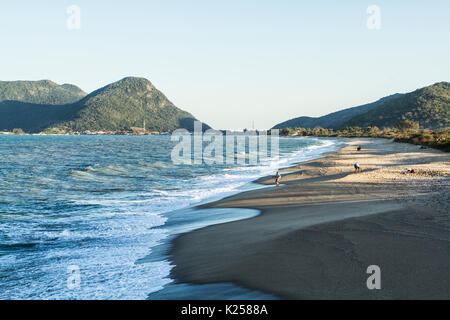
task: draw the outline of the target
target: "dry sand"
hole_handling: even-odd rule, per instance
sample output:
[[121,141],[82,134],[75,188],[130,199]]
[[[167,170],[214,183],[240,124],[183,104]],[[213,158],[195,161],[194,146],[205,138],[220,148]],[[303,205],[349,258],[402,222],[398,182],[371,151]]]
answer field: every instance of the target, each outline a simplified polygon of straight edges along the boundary
[[[449,195],[450,155],[433,149],[423,149],[414,145],[394,143],[383,139],[348,139],[344,148],[321,159],[310,161],[285,170],[291,172],[283,177],[282,186],[248,191],[202,207],[206,210],[213,207],[252,208],[261,210],[261,215],[254,218],[211,226],[182,235],[176,239],[171,253],[175,266],[171,274],[177,281],[197,284],[233,282],[246,287],[274,294],[284,299],[450,299],[450,222]],[[381,268],[381,290],[368,290],[366,283],[368,277],[367,268],[374,264]],[[362,168],[362,173],[354,173],[353,166],[356,160]],[[273,184],[273,176],[257,181],[264,184]],[[407,168],[415,169],[415,174],[406,173]],[[362,146],[362,151],[356,151],[357,146]]]

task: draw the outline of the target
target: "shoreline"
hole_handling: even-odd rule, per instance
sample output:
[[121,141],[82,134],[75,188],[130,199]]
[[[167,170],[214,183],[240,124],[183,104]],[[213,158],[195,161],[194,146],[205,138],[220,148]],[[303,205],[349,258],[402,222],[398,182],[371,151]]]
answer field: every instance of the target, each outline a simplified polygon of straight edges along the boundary
[[[364,299],[429,298],[450,299],[450,276],[448,272],[450,265],[450,219],[447,201],[448,193],[449,157],[446,153],[430,149],[424,150],[417,146],[397,143],[382,139],[349,139],[342,149],[327,154],[322,158],[305,162],[283,169],[289,173],[283,176],[281,188],[263,188],[240,193],[199,207],[203,209],[212,208],[244,208],[260,210],[261,214],[256,217],[207,227],[180,235],[174,240],[170,255],[175,266],[170,274],[178,283],[204,284],[231,282],[243,287],[269,293],[287,299]],[[383,275],[383,290],[367,290],[367,267],[371,265],[379,265]],[[355,158],[363,168],[363,173],[354,174],[351,165]],[[273,184],[272,177],[264,177],[254,182],[267,185]],[[416,170],[416,174],[403,173],[409,165]],[[363,151],[357,152],[356,145],[363,145]]]
[[[248,219],[261,214],[260,210],[248,209],[220,208],[205,211],[200,208],[211,203],[217,201],[245,192],[264,189],[271,186],[264,185],[255,182],[275,169],[264,172],[262,172],[233,191],[222,194],[209,197],[187,207],[166,213],[165,216],[169,222],[163,226],[169,226],[171,236],[160,243],[156,249],[152,247],[152,252],[142,259],[138,259],[138,263],[142,263],[158,261],[162,257],[156,257],[153,251],[161,255],[165,260],[170,261],[170,256],[169,252],[175,238],[181,234],[190,232],[210,226],[224,223]],[[165,286],[161,290],[150,293],[148,299],[152,300],[179,299],[201,299],[203,293],[207,291],[207,296],[213,296],[217,299],[251,299],[273,299],[277,297],[256,290],[252,290],[230,283],[211,284],[210,286],[197,286],[188,284],[178,283],[176,281]],[[280,165],[280,171],[286,170],[298,164],[320,158],[329,153],[334,151],[342,145],[341,139],[316,138],[312,137],[305,137],[303,139],[311,139],[325,141],[322,145],[310,145],[303,149],[300,156],[293,156],[297,153],[294,152],[290,155],[295,159],[285,158],[286,163]],[[174,227],[171,223],[172,219],[177,219],[177,215],[181,213],[186,214],[187,210],[197,222],[188,224],[181,227]],[[226,293],[218,293],[223,289]],[[218,214],[219,210],[223,210],[221,214]],[[185,294],[190,291],[192,294]],[[319,151],[312,151],[315,149]],[[252,212],[251,214],[245,213]]]

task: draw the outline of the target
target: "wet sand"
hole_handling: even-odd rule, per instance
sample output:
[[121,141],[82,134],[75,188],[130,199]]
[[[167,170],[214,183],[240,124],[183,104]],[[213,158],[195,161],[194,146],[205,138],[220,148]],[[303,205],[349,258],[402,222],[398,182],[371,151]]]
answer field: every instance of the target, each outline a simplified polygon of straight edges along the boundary
[[[253,218],[208,227],[184,234],[175,239],[171,254],[175,266],[171,276],[179,282],[198,284],[232,282],[245,287],[273,294],[284,299],[450,299],[450,182],[450,157],[448,153],[407,144],[400,144],[382,139],[347,139],[345,147],[322,158],[285,169],[288,174],[283,177],[282,186],[244,192],[222,200],[202,206],[203,211],[209,208],[248,208],[261,210],[261,214]],[[366,283],[368,277],[367,268],[372,265],[381,267],[381,290],[368,290]],[[273,184],[274,177],[266,177],[257,181],[263,184]],[[362,173],[354,173],[353,166],[356,160],[362,168]],[[407,168],[414,168],[414,174],[407,173]],[[357,146],[362,146],[362,151],[356,151]]]

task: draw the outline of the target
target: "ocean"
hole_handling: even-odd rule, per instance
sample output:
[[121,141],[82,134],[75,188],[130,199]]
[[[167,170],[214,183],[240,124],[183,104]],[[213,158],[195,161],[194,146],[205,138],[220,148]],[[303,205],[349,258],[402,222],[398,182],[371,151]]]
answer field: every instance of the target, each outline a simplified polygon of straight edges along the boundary
[[213,224],[254,216],[259,213],[254,210],[226,209],[196,210],[196,205],[260,186],[251,182],[257,178],[274,173],[279,169],[294,163],[311,160],[337,148],[336,140],[313,138],[279,138],[280,159],[268,159],[255,165],[197,165],[175,164],[171,161],[171,152],[176,143],[168,136],[0,136],[0,299],[121,299],[194,298],[208,292],[215,292],[215,298],[265,298],[264,294],[236,287],[232,284],[223,284],[220,291],[210,287],[196,288],[183,284],[175,284],[170,277],[172,266],[167,254],[171,239],[180,233]]

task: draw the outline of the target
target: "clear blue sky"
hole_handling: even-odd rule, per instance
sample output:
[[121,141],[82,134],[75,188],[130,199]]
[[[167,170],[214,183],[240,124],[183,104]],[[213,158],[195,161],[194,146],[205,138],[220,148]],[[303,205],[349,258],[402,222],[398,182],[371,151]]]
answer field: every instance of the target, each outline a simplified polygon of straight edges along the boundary
[[[236,128],[251,127],[253,119],[257,128],[268,128],[281,121],[301,115],[318,116],[343,108],[370,102],[392,93],[409,91],[440,81],[450,81],[450,1],[290,1],[286,0],[270,1],[212,1],[136,1],[81,1],[24,1],[17,0],[0,3],[0,29],[1,39],[0,80],[27,80],[50,79],[58,83],[73,83],[88,92],[127,76],[140,76],[149,79],[177,105],[216,128]],[[81,29],[71,31],[66,27],[67,7],[74,4],[81,8]],[[368,5],[377,4],[381,10],[381,30],[369,30],[366,25]]]

